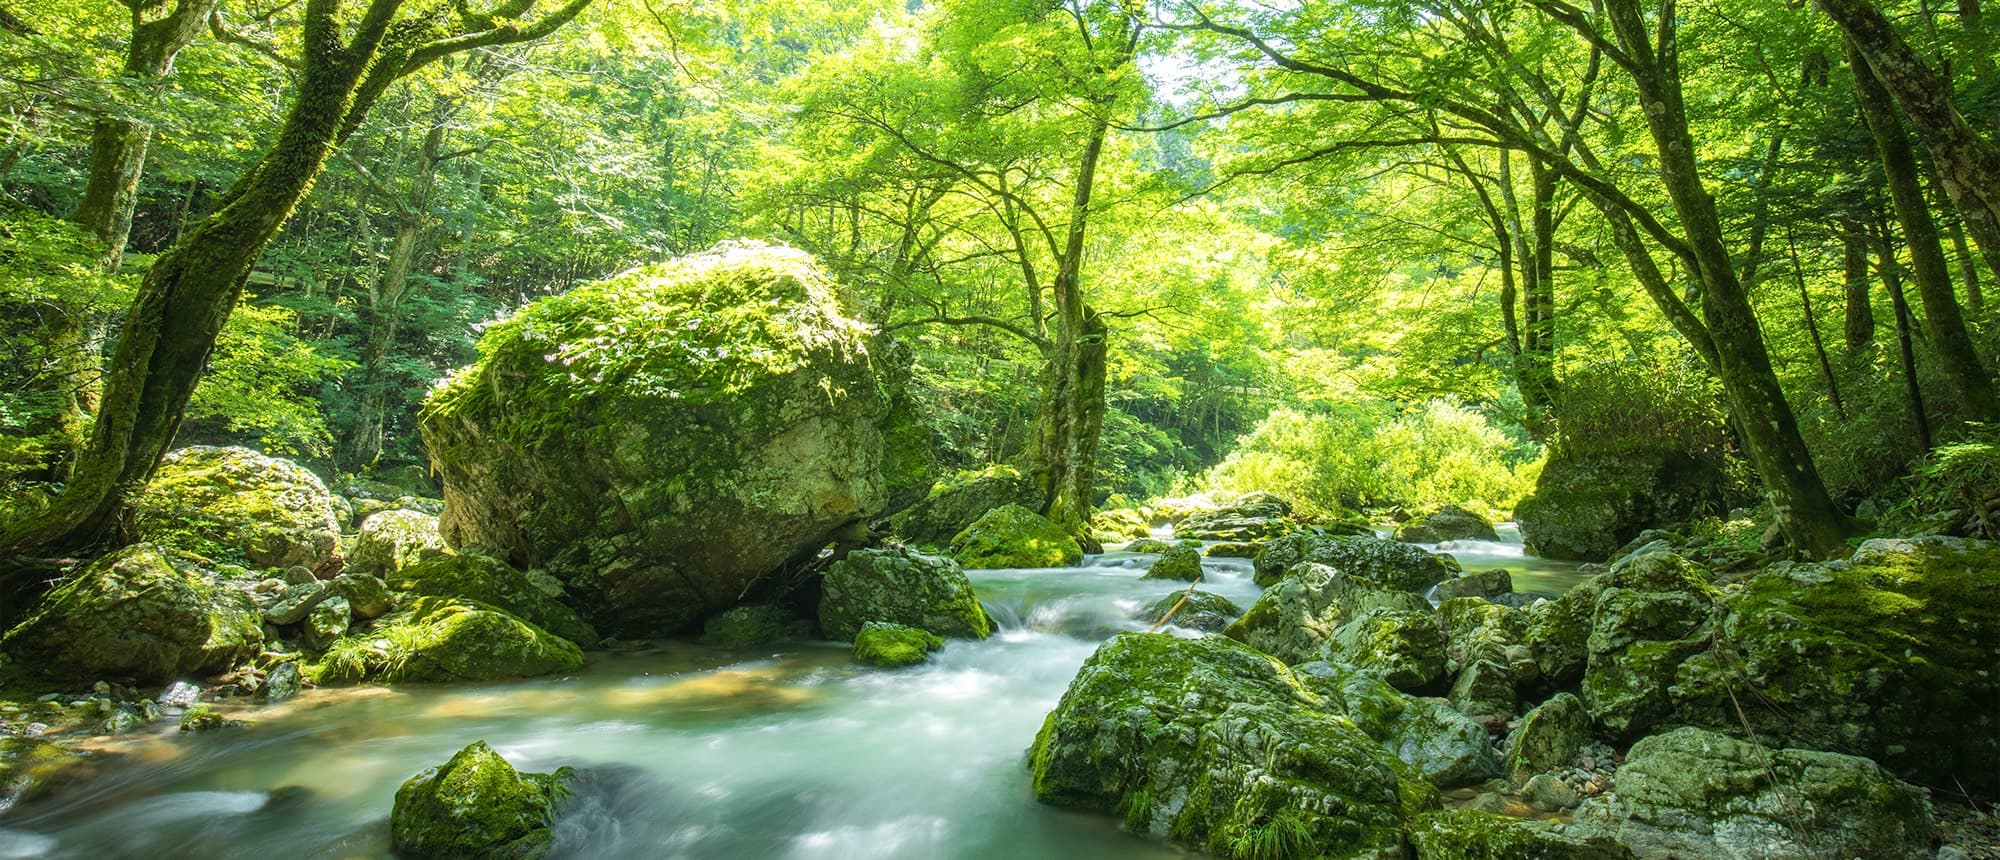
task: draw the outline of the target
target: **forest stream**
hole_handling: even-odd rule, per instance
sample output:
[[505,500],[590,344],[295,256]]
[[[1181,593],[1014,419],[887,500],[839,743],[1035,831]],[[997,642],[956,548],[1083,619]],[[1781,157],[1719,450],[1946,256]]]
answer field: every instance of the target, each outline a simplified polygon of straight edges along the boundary
[[[920,667],[885,671],[852,663],[846,645],[800,641],[747,653],[672,641],[637,651],[600,653],[575,677],[477,686],[371,686],[313,691],[277,707],[231,711],[255,725],[240,731],[183,736],[166,724],[144,735],[103,739],[98,749],[119,753],[94,780],[0,825],[0,858],[376,857],[389,855],[387,817],[398,784],[479,738],[525,770],[582,767],[572,806],[558,824],[555,856],[602,858],[732,858],[967,857],[1122,858],[1191,856],[1177,846],[1120,831],[1114,818],[1063,812],[1032,799],[1022,753],[1098,642],[1120,631],[1148,629],[1141,608],[1187,587],[1179,582],[1140,579],[1153,555],[1109,551],[1074,568],[967,571],[999,630],[984,641],[954,640]],[[1523,556],[1517,532],[1503,524],[1503,542],[1456,542],[1446,546],[1468,570],[1509,568],[1518,591],[1554,595],[1582,579],[1575,566]],[[1204,588],[1247,607],[1258,595],[1247,559],[1206,559]]]

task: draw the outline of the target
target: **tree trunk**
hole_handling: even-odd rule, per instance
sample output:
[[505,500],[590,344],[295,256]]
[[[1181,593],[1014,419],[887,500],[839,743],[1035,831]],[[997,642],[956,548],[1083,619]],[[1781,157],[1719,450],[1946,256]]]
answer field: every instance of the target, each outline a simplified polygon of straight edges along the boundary
[[1662,179],[1691,246],[1703,290],[1702,316],[1717,348],[1722,383],[1729,396],[1747,452],[1762,479],[1779,528],[1797,552],[1812,558],[1828,558],[1844,550],[1848,520],[1832,501],[1798,430],[1796,419],[1771,366],[1759,325],[1727,252],[1714,203],[1702,185],[1681,91],[1673,10],[1669,2],[1655,23],[1659,30],[1657,50],[1635,0],[1609,0],[1605,3],[1619,42],[1634,60],[1627,68],[1638,88],[1658,155]]
[[1847,417],[1836,377],[1823,340],[1818,329],[1815,313],[1801,265],[1795,237],[1788,226],[1786,233],[1787,249],[1804,319],[1829,396],[1837,417],[1844,421]]
[[1965,324],[1939,234],[1922,190],[1922,177],[1907,138],[1886,91],[1858,50],[1849,42],[1849,58],[1862,114],[1876,141],[1893,207],[1912,260],[1911,273],[1925,312],[1925,326],[1943,374],[1969,419],[1988,422],[2000,417],[2000,397],[1996,397],[1994,383],[1983,366]]
[[1911,316],[1898,273],[1893,250],[1885,233],[1881,250],[1881,277],[1892,301],[1899,353],[1899,361],[1909,413],[1915,426],[1919,443],[1919,454],[1928,452],[1933,447],[1933,436],[1916,370]]
[[1530,161],[1530,207],[1524,220],[1514,185],[1509,153],[1501,152],[1499,185],[1506,212],[1507,231],[1515,245],[1510,255],[1518,272],[1521,321],[1518,325],[1518,348],[1513,357],[1513,374],[1524,405],[1524,423],[1532,436],[1541,440],[1549,435],[1552,428],[1552,407],[1559,393],[1554,366],[1555,317],[1556,309],[1553,280],[1553,251],[1555,175],[1538,162]]
[[1844,329],[1846,349],[1851,355],[1860,353],[1873,343],[1876,324],[1869,294],[1871,279],[1868,265],[1866,240],[1861,234],[1859,224],[1843,224],[1841,235],[1843,252],[1845,324]]

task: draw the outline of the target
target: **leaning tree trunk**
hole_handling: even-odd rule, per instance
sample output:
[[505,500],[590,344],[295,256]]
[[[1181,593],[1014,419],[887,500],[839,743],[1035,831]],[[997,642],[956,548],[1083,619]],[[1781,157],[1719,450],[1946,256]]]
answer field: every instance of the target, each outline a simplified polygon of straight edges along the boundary
[[1759,324],[1728,254],[1714,202],[1702,185],[1682,95],[1671,5],[1656,24],[1659,29],[1657,49],[1635,0],[1609,0],[1605,3],[1618,40],[1632,60],[1627,67],[1645,104],[1647,124],[1654,139],[1663,182],[1688,239],[1704,293],[1700,311],[1716,347],[1721,379],[1748,454],[1760,475],[1779,528],[1797,552],[1812,558],[1828,558],[1844,549],[1848,520],[1831,499],[1799,431],[1796,419],[1773,370]]
[[1968,418],[1979,422],[2000,419],[2000,396],[1996,396],[1994,383],[1981,362],[1963,318],[1939,232],[1922,190],[1922,178],[1910,144],[1886,91],[1861,53],[1849,42],[1849,60],[1863,117],[1876,141],[1894,211],[1911,256],[1911,274],[1925,313],[1925,327],[1942,372]]

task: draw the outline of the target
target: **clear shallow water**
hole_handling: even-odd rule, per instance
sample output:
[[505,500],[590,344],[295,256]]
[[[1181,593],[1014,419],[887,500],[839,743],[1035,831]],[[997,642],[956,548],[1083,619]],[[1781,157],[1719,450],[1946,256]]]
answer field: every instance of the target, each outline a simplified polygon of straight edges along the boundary
[[[311,692],[278,708],[242,710],[253,728],[183,736],[163,722],[150,734],[103,744],[117,755],[96,779],[44,803],[0,816],[0,858],[368,858],[389,856],[386,821],[397,785],[482,738],[522,769],[590,768],[559,828],[557,856],[579,858],[1165,858],[1190,856],[1174,846],[1121,832],[1111,818],[1067,813],[1032,801],[1023,752],[1083,661],[1105,636],[1151,626],[1133,614],[1187,584],[1138,579],[1153,556],[1113,552],[1088,558],[1082,568],[968,572],[1001,629],[983,642],[952,641],[925,666],[886,671],[853,665],[843,645],[790,642],[749,654],[672,642],[642,653],[596,655],[577,677],[482,686],[365,688]],[[1524,592],[1575,576],[1573,566],[1544,569],[1503,544],[1448,548],[1469,569],[1507,566]],[[1209,559],[1203,587],[1247,607],[1257,595],[1248,560]]]
[[1508,570],[1516,592],[1556,597],[1591,576],[1579,571],[1580,564],[1528,556],[1525,552],[1518,528],[1514,523],[1505,522],[1495,525],[1500,541],[1451,541],[1438,544],[1421,544],[1425,549],[1452,554],[1467,572],[1497,569]]

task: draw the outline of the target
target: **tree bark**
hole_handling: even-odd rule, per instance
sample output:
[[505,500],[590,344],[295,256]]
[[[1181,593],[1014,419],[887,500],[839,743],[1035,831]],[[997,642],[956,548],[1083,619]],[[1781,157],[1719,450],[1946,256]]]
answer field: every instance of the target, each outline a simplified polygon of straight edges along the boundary
[[1801,265],[1795,236],[1788,227],[1786,236],[1788,253],[1803,316],[1828,393],[1837,417],[1845,422],[1847,416],[1836,376],[1818,327],[1815,313]]
[[1968,418],[1979,421],[2000,419],[2000,399],[1971,339],[1960,308],[1939,233],[1923,192],[1921,175],[1912,150],[1886,90],[1853,43],[1849,42],[1849,59],[1861,112],[1876,142],[1893,208],[1911,256],[1911,274],[1925,312],[1925,327],[1942,372]]
[[1892,303],[1897,338],[1899,363],[1908,410],[1919,440],[1919,454],[1928,452],[1933,446],[1932,429],[1928,418],[1920,384],[1917,376],[1910,310],[1901,284],[1893,248],[1885,231],[1881,241],[1881,276]]
[[1868,265],[1866,240],[1861,233],[1858,224],[1844,224],[1842,232],[1845,309],[1845,344],[1850,355],[1861,353],[1874,342],[1876,325],[1872,304],[1869,297],[1871,278]]

